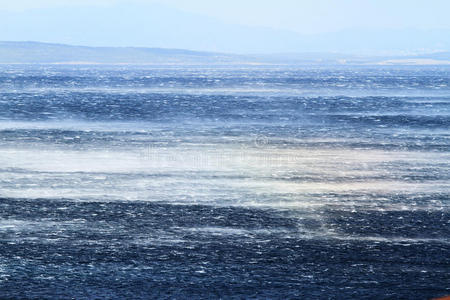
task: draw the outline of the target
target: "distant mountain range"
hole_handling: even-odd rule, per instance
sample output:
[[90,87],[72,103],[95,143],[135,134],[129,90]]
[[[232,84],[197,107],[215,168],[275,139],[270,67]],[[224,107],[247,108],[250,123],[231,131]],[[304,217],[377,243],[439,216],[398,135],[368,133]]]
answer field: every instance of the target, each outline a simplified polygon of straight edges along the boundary
[[92,47],[34,42],[0,42],[0,64],[13,64],[17,63],[28,64],[143,64],[180,65],[211,64],[215,65],[226,64],[260,64],[264,65],[277,64],[304,65],[450,65],[450,52],[439,52],[427,54],[398,56],[362,56],[331,53],[298,53],[247,55],[231,54],[174,49],[135,47]]

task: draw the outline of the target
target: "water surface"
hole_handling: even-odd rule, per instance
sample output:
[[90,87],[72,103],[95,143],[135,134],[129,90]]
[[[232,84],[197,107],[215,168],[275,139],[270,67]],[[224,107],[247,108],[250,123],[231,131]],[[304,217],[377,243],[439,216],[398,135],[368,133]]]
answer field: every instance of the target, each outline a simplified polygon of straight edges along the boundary
[[329,298],[424,299],[450,294],[450,172],[450,69],[429,67],[304,69],[280,67],[262,68],[166,68],[34,66],[1,66],[0,73],[0,288],[2,297],[11,298],[217,298],[294,298],[325,299]]

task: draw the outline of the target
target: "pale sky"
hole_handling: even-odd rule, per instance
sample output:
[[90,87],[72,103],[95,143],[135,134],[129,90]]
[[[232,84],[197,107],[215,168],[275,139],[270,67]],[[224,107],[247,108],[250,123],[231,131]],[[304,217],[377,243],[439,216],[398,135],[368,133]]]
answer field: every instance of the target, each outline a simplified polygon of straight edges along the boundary
[[171,48],[240,53],[332,52],[361,53],[397,53],[450,51],[450,0],[226,0],[222,1],[212,0],[0,0],[0,41],[34,41],[93,46],[137,46]]
[[433,28],[450,28],[450,0],[444,0],[219,0],[83,0],[0,0],[0,10],[25,10],[35,8],[44,8],[49,9],[64,6],[98,6],[113,7],[119,4],[136,3],[146,4],[157,3],[185,11],[205,15],[228,23],[252,26],[261,26],[294,31],[304,34],[309,34],[340,31],[346,29],[359,28],[382,29],[391,28],[399,29],[406,28],[428,29]]

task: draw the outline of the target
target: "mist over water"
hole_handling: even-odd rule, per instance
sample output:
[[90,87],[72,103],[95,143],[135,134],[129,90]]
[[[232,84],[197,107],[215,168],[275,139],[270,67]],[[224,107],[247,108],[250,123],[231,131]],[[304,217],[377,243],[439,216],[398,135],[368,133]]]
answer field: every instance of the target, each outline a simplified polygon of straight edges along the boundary
[[424,299],[450,294],[450,199],[450,130],[450,68],[356,68],[324,69],[264,68],[166,68],[34,66],[0,66],[0,289],[5,297],[32,298],[90,298],[101,295],[114,298],[183,297],[251,297],[362,298]]

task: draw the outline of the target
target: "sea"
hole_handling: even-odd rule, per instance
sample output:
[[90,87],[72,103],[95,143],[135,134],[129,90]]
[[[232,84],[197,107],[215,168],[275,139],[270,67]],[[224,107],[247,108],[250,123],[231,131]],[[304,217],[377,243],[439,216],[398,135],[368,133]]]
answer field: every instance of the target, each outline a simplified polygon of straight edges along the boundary
[[323,67],[299,66],[61,65],[0,65],[0,299],[430,299],[450,294],[450,66],[383,66]]

